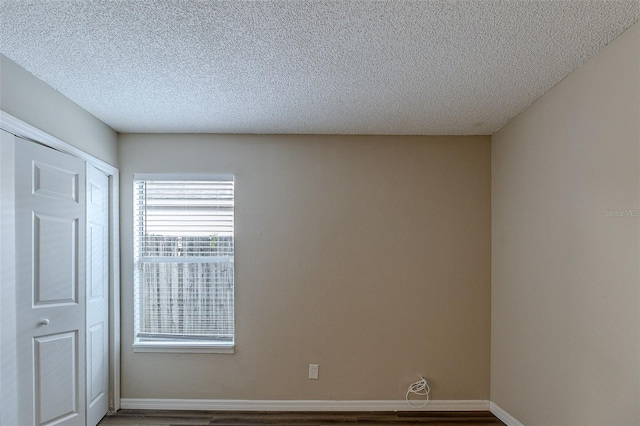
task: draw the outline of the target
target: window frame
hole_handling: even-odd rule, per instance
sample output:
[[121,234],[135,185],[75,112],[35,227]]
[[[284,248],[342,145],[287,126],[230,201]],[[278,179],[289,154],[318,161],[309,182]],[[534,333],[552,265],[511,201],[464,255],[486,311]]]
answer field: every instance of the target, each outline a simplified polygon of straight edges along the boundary
[[[234,183],[233,194],[233,199],[235,207],[235,176],[231,174],[210,174],[158,173],[134,173],[133,178],[133,217],[132,230],[134,234],[133,239],[133,293],[134,307],[133,348],[134,352],[188,353],[207,353],[234,354],[236,334],[235,329],[235,271],[233,280],[234,306],[234,321],[233,336],[230,341],[225,341],[185,339],[176,340],[150,339],[139,336],[140,330],[140,314],[142,310],[140,292],[140,281],[139,254],[136,249],[138,236],[136,234],[137,208],[135,200],[137,186],[139,181],[153,180],[158,181],[166,180],[177,181],[229,181]],[[235,263],[235,215],[234,213],[233,225],[234,265]]]

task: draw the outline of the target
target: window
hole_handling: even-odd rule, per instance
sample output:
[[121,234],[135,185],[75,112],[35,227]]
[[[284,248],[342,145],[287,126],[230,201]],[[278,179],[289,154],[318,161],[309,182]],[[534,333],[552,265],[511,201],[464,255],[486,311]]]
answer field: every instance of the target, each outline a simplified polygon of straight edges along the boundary
[[149,175],[136,175],[134,179],[135,325],[134,351],[199,352],[233,352],[234,342],[234,182],[232,176],[187,179],[183,175],[175,179]]

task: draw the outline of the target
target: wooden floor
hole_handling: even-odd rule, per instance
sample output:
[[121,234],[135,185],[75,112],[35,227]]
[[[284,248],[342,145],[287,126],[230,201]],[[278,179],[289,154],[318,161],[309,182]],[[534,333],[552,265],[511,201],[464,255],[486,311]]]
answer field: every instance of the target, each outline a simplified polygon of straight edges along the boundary
[[363,424],[371,426],[376,425],[400,425],[423,424],[432,426],[495,425],[505,425],[488,411],[478,412],[258,412],[236,411],[168,411],[146,410],[121,410],[116,413],[105,417],[98,426],[166,426],[245,425],[280,425],[323,426],[352,425]]

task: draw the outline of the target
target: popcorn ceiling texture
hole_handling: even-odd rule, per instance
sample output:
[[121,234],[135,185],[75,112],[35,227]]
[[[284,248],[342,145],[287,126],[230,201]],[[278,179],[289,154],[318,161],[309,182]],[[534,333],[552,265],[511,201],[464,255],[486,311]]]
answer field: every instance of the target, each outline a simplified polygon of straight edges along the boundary
[[152,1],[68,0],[54,1],[0,0],[0,51],[119,132],[205,133],[396,134],[450,135],[491,134],[639,19],[638,0],[510,1],[499,0],[435,1]]

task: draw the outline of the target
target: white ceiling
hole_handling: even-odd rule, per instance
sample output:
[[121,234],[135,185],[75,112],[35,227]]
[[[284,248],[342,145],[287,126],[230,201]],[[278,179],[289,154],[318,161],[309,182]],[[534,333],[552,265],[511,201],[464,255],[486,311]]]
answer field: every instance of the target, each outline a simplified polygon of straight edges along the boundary
[[543,0],[353,1],[228,1],[146,0],[130,1],[98,0],[56,1],[0,0],[0,51],[119,132],[296,133],[325,134],[491,134],[636,21],[640,15],[639,0]]

